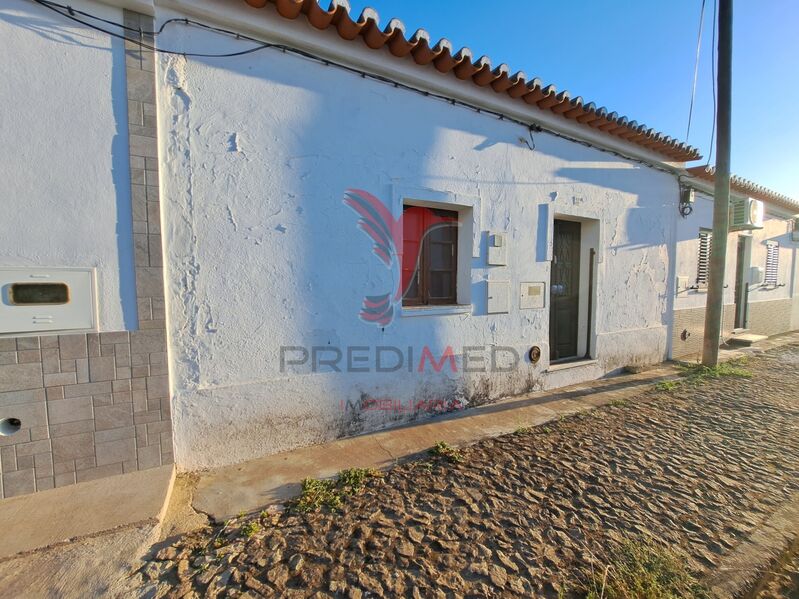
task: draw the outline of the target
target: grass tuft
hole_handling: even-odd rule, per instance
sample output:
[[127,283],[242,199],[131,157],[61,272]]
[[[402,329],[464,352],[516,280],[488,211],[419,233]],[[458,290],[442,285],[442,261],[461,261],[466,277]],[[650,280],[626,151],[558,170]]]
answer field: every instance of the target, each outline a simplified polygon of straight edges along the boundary
[[659,382],[654,386],[657,391],[669,392],[674,390],[678,388],[682,385],[683,381],[677,380],[667,380]]
[[304,513],[317,511],[324,506],[332,510],[336,510],[340,508],[342,504],[342,496],[336,486],[336,480],[328,479],[317,479],[307,478],[302,480],[302,488],[301,493],[294,506],[295,511]]
[[451,463],[457,463],[463,461],[463,456],[460,450],[443,441],[438,441],[430,451],[433,455],[444,458]]
[[249,538],[258,533],[261,529],[261,525],[255,520],[250,520],[252,521],[247,522],[241,526],[240,531],[243,536]]
[[368,479],[382,477],[382,472],[372,468],[351,468],[340,471],[335,479],[317,479],[307,478],[302,481],[302,489],[300,495],[294,503],[293,507],[295,511],[303,513],[314,512],[324,507],[334,510],[340,509],[347,497],[358,494],[364,487]]
[[647,541],[627,541],[612,555],[610,563],[600,572],[594,572],[590,580],[584,589],[586,599],[632,599],[636,598],[657,599],[675,599],[687,597],[698,599],[711,599],[711,594],[686,568],[682,560],[666,549],[658,547]]
[[379,478],[384,475],[378,470],[373,468],[349,468],[341,471],[338,475],[337,484],[345,495],[353,495],[359,493],[363,488],[367,480],[371,478]]
[[740,378],[752,378],[752,372],[743,367],[747,362],[747,358],[743,357],[710,367],[698,364],[677,363],[681,373],[681,379],[662,381],[655,385],[655,390],[668,392],[684,386],[696,386],[712,380],[729,377]]

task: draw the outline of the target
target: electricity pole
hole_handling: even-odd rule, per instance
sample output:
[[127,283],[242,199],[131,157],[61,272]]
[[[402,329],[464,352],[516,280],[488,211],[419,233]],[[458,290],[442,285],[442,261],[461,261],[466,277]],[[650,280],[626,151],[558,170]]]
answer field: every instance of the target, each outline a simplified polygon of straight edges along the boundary
[[717,117],[717,145],[714,190],[713,232],[712,237],[702,361],[705,366],[717,366],[722,325],[724,280],[729,222],[731,131],[732,38],[733,8],[733,0],[719,0],[718,29],[718,67],[717,80],[718,94]]

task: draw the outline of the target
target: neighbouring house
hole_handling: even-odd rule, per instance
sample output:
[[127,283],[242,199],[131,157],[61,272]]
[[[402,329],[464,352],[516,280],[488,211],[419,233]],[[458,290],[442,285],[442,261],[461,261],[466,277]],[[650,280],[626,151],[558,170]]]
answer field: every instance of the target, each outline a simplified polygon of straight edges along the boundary
[[[7,60],[0,89],[0,153],[8,218],[0,238],[0,463],[4,498],[174,462],[183,470],[216,466],[394,425],[445,410],[489,402],[509,395],[596,379],[628,365],[655,363],[696,352],[703,322],[702,261],[707,258],[712,184],[704,172],[684,169],[699,151],[633,121],[471,53],[392,20],[382,28],[374,10],[353,18],[342,0],[325,9],[311,0],[225,1],[75,0],[69,9],[48,1],[0,0],[0,46]],[[766,201],[766,222],[745,243],[748,302],[743,319],[724,326],[769,334],[798,327],[797,246],[786,226],[799,204],[742,182],[733,193]],[[684,209],[689,187],[695,189],[692,215]],[[748,265],[763,267],[763,281],[756,282]]]
[[[730,232],[728,236],[722,331],[723,338],[734,342],[737,336],[748,341],[751,334],[767,336],[799,328],[799,285],[797,265],[797,250],[799,246],[799,202],[734,175],[731,179]],[[684,357],[701,353],[702,348],[712,228],[714,171],[699,165],[688,169],[684,184],[695,191],[689,215],[676,221],[676,294],[672,335],[672,357]]]

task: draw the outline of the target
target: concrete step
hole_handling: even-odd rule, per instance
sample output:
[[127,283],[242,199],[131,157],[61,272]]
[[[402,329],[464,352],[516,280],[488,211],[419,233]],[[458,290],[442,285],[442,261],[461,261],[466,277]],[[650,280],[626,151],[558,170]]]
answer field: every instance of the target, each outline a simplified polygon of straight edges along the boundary
[[749,333],[744,333],[742,334],[737,334],[733,336],[728,340],[728,344],[743,347],[750,347],[764,340],[768,339],[768,337],[764,335],[753,334]]
[[164,512],[175,477],[172,465],[103,478],[30,494],[0,500],[0,560],[18,553],[25,552],[70,540],[92,536],[109,530],[146,524],[158,524]]

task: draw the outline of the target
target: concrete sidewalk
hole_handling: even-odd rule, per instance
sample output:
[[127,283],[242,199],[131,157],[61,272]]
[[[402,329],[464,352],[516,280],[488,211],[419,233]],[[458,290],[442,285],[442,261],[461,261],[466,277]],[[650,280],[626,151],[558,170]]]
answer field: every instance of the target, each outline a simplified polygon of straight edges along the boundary
[[173,466],[164,466],[100,479],[0,501],[0,560],[25,552],[99,534],[103,532],[127,527],[154,526],[159,522],[166,508],[174,478]]
[[642,373],[627,374],[596,380],[554,391],[537,392],[514,397],[491,404],[437,417],[421,422],[315,446],[307,447],[201,473],[192,504],[194,509],[220,521],[243,512],[253,512],[271,504],[281,503],[300,492],[302,478],[325,478],[333,476],[343,469],[353,467],[387,469],[400,460],[411,458],[426,451],[439,441],[460,445],[509,433],[523,427],[537,426],[557,418],[588,410],[617,401],[630,400],[660,380],[678,375],[676,367],[670,363]]
[[[270,504],[281,503],[299,493],[302,478],[328,478],[345,468],[360,467],[388,468],[401,460],[410,458],[428,450],[438,441],[461,445],[513,432],[521,427],[537,426],[557,418],[588,410],[617,401],[631,400],[658,381],[677,376],[678,371],[674,363],[666,363],[642,373],[618,375],[553,391],[536,392],[510,398],[491,404],[392,429],[264,457],[240,464],[199,473],[200,478],[193,497],[192,507],[218,521],[237,515],[256,511]],[[731,348],[722,350],[720,360],[726,361],[793,342],[799,340],[799,331],[770,338],[751,348]]]

